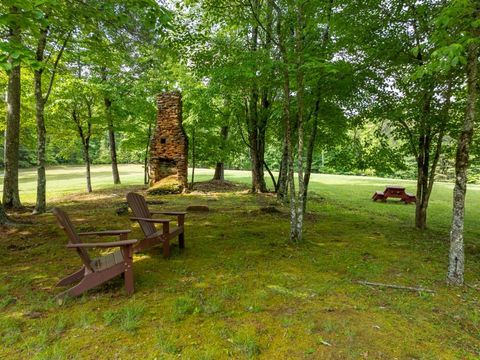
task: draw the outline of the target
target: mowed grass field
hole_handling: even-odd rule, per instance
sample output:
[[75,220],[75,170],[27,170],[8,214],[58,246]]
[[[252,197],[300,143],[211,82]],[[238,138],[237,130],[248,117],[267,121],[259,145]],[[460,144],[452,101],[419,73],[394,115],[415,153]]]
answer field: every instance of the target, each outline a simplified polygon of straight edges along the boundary
[[[459,289],[445,286],[452,193],[452,184],[436,184],[430,206],[429,229],[423,232],[413,229],[414,206],[395,202],[375,203],[370,199],[373,192],[391,184],[402,184],[412,193],[415,189],[415,182],[390,179],[325,175],[313,175],[310,201],[305,223],[305,242],[297,246],[288,245],[288,208],[278,203],[273,195],[251,195],[241,187],[235,192],[209,193],[196,192],[184,195],[148,196],[152,200],[163,200],[163,209],[184,210],[188,204],[204,204],[210,206],[210,213],[190,213],[186,219],[186,250],[174,249],[171,259],[163,259],[159,248],[135,256],[134,266],[136,293],[130,297],[125,296],[120,277],[80,297],[58,304],[53,297],[63,290],[53,287],[57,280],[80,267],[80,259],[74,251],[65,249],[66,239],[50,213],[32,218],[28,213],[11,214],[23,225],[0,230],[0,359],[249,359],[480,359],[480,187],[469,186],[467,198],[466,241],[466,280],[470,286]],[[79,231],[133,228],[132,238],[141,238],[140,229],[125,216],[115,214],[129,190],[144,192],[142,166],[126,165],[120,167],[122,186],[112,186],[109,166],[93,166],[93,194],[84,194],[85,182],[82,167],[58,167],[47,170],[49,204],[62,207],[70,214]],[[21,171],[21,195],[25,205],[32,205],[35,198],[35,171]],[[434,294],[364,286],[357,283],[363,280],[434,289]],[[226,171],[226,179],[241,184],[249,184],[249,172]],[[214,171],[197,169],[197,180],[209,180]],[[273,206],[280,210],[275,213],[263,212],[262,208]]]

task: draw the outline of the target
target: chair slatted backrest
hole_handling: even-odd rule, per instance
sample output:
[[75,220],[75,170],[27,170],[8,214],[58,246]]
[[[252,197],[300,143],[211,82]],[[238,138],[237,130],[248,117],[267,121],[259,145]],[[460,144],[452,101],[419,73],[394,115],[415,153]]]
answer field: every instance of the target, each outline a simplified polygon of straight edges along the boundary
[[[57,219],[60,226],[66,233],[70,243],[77,244],[82,242],[77,234],[73,225],[69,217],[62,209],[58,208],[54,208],[53,212]],[[91,260],[89,255],[87,251],[83,248],[76,248],[77,252],[81,258],[85,266],[91,271],[93,271],[91,264]]]
[[[152,218],[146,202],[145,198],[141,195],[132,192],[127,194],[127,201],[135,217],[140,218]],[[139,221],[142,230],[146,238],[157,231],[153,223],[143,221]]]

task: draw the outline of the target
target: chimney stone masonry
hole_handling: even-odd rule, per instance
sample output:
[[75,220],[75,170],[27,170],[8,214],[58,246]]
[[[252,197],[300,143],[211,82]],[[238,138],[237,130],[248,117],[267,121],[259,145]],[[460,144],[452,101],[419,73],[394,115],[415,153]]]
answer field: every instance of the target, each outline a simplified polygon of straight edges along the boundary
[[181,192],[187,189],[188,163],[188,139],[182,125],[182,97],[180,92],[166,92],[158,95],[157,100],[158,114],[156,128],[150,143],[150,160],[149,165],[150,183],[152,190],[164,188],[165,192]]

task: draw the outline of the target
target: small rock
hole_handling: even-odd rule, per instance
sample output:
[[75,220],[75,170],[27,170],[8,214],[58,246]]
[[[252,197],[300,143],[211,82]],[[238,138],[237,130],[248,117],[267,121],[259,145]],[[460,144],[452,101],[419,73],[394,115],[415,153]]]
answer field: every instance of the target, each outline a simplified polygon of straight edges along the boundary
[[32,319],[36,319],[41,318],[43,314],[41,312],[35,311],[31,311],[29,312],[24,314],[24,318],[25,317]]
[[120,215],[124,215],[128,214],[128,211],[129,209],[127,204],[123,204],[118,208],[116,210],[116,214],[120,216]]

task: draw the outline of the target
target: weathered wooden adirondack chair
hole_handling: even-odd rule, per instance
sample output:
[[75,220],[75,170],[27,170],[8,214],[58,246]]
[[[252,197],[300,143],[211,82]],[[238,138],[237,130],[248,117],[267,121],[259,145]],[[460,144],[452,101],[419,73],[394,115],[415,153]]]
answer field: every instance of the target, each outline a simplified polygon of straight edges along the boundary
[[[77,233],[68,215],[62,210],[54,207],[53,212],[57,219],[60,226],[68,236],[69,242],[66,247],[75,249],[82,260],[83,266],[76,272],[60,280],[56,286],[64,286],[79,282],[79,283],[68,290],[56,296],[61,298],[67,295],[76,296],[119,275],[123,275],[125,282],[125,286],[127,294],[132,294],[134,290],[134,283],[132,263],[133,259],[133,246],[139,241],[135,240],[127,240],[128,234],[132,230],[119,230]],[[80,238],[84,236],[118,236],[120,241],[101,243],[83,243]],[[118,251],[96,258],[92,260],[88,254],[87,249],[92,248],[113,248],[120,247]]]
[[[184,224],[186,212],[166,211],[150,211],[144,197],[135,193],[127,193],[127,201],[134,215],[130,220],[138,222],[144,234],[145,238],[138,243],[134,248],[134,252],[139,252],[159,244],[163,244],[163,257],[170,257],[170,240],[178,236],[179,240],[179,248],[185,248],[184,233]],[[158,219],[151,216],[157,214],[177,216],[177,227],[171,227],[170,224],[171,220],[167,219]],[[163,225],[162,230],[157,230],[154,223],[160,223]]]

